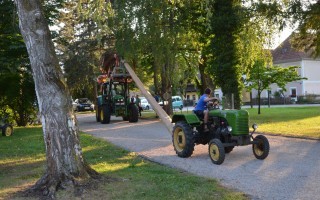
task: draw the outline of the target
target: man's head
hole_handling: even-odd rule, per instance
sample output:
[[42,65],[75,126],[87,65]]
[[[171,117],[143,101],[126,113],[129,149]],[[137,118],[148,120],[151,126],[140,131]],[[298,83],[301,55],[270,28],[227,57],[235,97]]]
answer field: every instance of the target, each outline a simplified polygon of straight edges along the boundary
[[210,88],[206,88],[204,92],[206,94],[210,95],[211,91],[211,89]]

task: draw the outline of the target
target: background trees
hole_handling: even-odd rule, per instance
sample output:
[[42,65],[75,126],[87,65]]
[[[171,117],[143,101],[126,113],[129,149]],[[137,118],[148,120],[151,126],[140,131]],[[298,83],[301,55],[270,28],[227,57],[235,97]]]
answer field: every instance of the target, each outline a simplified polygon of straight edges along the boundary
[[[181,1],[136,1],[132,2],[124,1],[116,1],[114,5],[115,9],[115,24],[114,28],[116,37],[116,47],[120,54],[124,56],[126,60],[132,61],[131,64],[139,73],[138,65],[144,71],[148,71],[152,70],[152,74],[154,86],[154,92],[163,97],[163,94],[166,93],[170,96],[177,91],[180,91],[186,84],[186,80],[190,79],[190,74],[194,75],[194,70],[188,70],[190,73],[180,73],[189,67],[184,67],[186,63],[191,63],[193,58],[189,45],[193,41],[187,29],[187,25],[184,18],[186,5],[191,3],[185,3]],[[168,104],[164,108],[168,114],[172,114],[171,102],[170,98]],[[144,79],[140,72],[140,78]],[[147,78],[151,78],[149,73]]]
[[11,113],[11,120],[14,120],[18,126],[26,126],[32,119],[30,118],[36,117],[36,112],[35,107],[36,99],[30,64],[29,63],[28,56],[24,42],[19,30],[16,16],[14,12],[14,3],[9,0],[0,1],[0,44],[1,48],[0,53],[0,96],[0,117],[5,113]]
[[[274,33],[288,26],[299,24],[293,45],[297,48],[313,52],[315,56],[319,55],[318,25],[316,22],[319,15],[319,1],[249,1],[245,3],[238,1],[204,1],[192,0],[187,2],[183,1],[106,1],[101,0],[87,1],[69,1],[55,0],[44,2],[48,22],[55,27],[59,27],[53,35],[62,68],[73,98],[84,97],[95,98],[95,76],[99,73],[100,57],[106,50],[111,49],[116,50],[129,62],[143,82],[155,93],[161,96],[165,93],[182,95],[187,83],[191,82],[197,85],[201,92],[207,87],[214,89],[219,86],[230,101],[230,93],[235,95],[236,109],[241,106],[241,91],[243,87],[242,75],[250,76],[250,71],[262,51],[272,45],[272,37]],[[10,81],[20,84],[10,84],[11,90],[2,86],[1,97],[2,107],[9,106],[18,112],[13,116],[19,125],[25,125],[29,116],[21,111],[33,109],[35,101],[35,94],[29,85],[20,90],[21,83],[32,84],[31,73],[26,54],[26,50],[16,27],[13,6],[11,0],[2,0],[1,34],[0,39],[2,48],[0,61],[2,65],[1,72],[5,78],[15,74],[15,78],[2,79],[2,83]],[[166,110],[171,114],[171,107]]]

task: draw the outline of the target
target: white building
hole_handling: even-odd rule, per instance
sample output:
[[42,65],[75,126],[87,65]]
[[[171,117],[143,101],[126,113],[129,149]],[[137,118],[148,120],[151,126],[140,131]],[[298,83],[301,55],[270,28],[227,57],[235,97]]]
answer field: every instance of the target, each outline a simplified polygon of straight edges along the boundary
[[[295,82],[291,82],[286,85],[286,90],[284,93],[284,97],[292,97],[297,99],[297,96],[304,96],[310,94],[320,95],[320,58],[316,59],[312,58],[311,54],[296,50],[291,47],[290,41],[290,36],[272,52],[273,58],[273,65],[279,65],[283,67],[294,66],[299,66],[298,73],[301,77],[306,77],[308,80],[302,80]],[[271,87],[271,97],[277,91],[282,90],[274,83]],[[262,99],[263,98],[268,96],[268,92],[264,90],[261,94]],[[252,91],[253,97],[254,99],[257,95],[257,91]]]

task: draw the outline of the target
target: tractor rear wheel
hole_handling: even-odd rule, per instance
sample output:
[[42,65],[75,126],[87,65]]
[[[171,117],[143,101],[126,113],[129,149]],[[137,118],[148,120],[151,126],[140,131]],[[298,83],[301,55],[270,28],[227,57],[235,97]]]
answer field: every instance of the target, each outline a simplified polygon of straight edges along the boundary
[[109,124],[110,122],[111,115],[110,110],[110,106],[108,104],[104,104],[103,106],[102,104],[102,107],[100,111],[100,122],[103,124]]
[[129,122],[137,122],[139,117],[139,111],[138,107],[134,104],[129,104],[128,107],[128,118]]
[[101,112],[100,114],[101,110],[100,112],[101,108],[100,106],[97,106],[96,113],[95,112],[96,116],[96,121],[99,122],[100,122],[101,118],[100,117]]
[[222,143],[219,139],[212,139],[209,143],[209,154],[211,161],[215,164],[219,165],[223,163],[225,158],[225,150]]
[[11,136],[13,133],[13,127],[11,125],[7,124],[3,126],[2,129],[2,135],[5,136]]
[[253,153],[256,158],[262,160],[266,158],[268,156],[270,148],[268,140],[265,136],[261,135],[257,135],[254,139],[254,141],[258,143],[256,143],[252,145]]
[[180,157],[190,157],[192,154],[194,150],[195,143],[194,142],[193,131],[190,125],[189,125],[184,121],[178,121],[173,128],[172,140],[173,144],[176,154]]

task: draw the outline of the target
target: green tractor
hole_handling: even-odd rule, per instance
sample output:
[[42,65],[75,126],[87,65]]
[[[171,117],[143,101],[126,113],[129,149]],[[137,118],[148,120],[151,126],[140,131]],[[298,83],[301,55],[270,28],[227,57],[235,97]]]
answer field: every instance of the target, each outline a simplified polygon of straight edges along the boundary
[[250,134],[248,123],[249,115],[247,111],[243,110],[225,110],[213,109],[209,111],[209,116],[207,126],[209,131],[204,132],[204,124],[203,119],[201,119],[195,114],[175,114],[171,120],[175,124],[173,128],[172,140],[175,151],[178,156],[186,158],[191,156],[194,150],[194,146],[197,144],[209,145],[208,149],[210,158],[213,163],[219,165],[223,163],[225,159],[225,154],[229,153],[233,150],[235,146],[239,146],[252,145],[253,154],[258,159],[265,159],[269,153],[269,143],[267,138],[261,134],[253,138],[253,134],[257,128],[256,124],[252,125],[253,130]]
[[3,116],[5,117],[0,118],[0,129],[2,133],[3,136],[11,136],[13,133],[13,126],[9,123],[8,122],[8,115]]
[[118,66],[120,67],[114,67],[113,71],[108,76],[102,75],[98,77],[99,88],[98,94],[101,94],[97,96],[96,117],[96,121],[105,124],[109,124],[111,116],[115,116],[117,117],[122,116],[123,120],[131,122],[137,122],[139,114],[137,105],[133,102],[130,101],[129,87],[129,83],[132,82],[131,76],[127,72],[123,65]]

